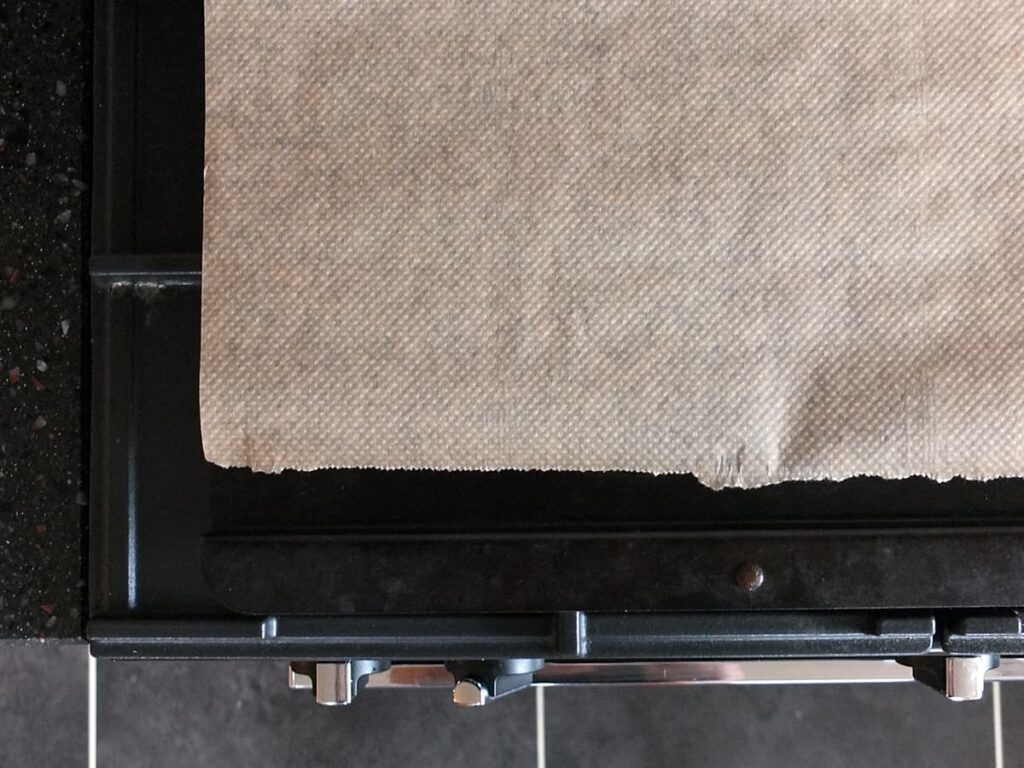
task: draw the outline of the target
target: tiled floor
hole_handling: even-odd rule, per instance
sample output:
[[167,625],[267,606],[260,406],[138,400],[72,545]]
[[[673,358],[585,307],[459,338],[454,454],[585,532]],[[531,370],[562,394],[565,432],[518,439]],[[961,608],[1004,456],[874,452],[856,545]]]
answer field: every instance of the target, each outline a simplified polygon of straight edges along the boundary
[[73,768],[87,765],[87,666],[88,650],[85,645],[42,645],[28,646],[0,644],[0,766],[22,767],[48,766]]
[[1024,723],[1024,683],[1017,684],[1006,684],[1001,687],[1003,734],[1005,761],[1006,768],[1024,768],[1024,730],[1020,729],[1020,724]]
[[546,694],[548,758],[552,766],[589,766],[601,763],[629,768],[633,766],[740,766],[754,768],[776,766],[856,767],[861,766],[984,766],[992,764],[992,721],[990,701],[954,704],[920,685],[902,684],[823,686],[723,686],[658,689],[553,689]]
[[347,710],[316,706],[309,692],[288,690],[284,663],[202,662],[191,663],[101,662],[98,669],[99,766],[193,767],[198,765],[239,766],[413,766],[531,766],[535,765],[533,703],[529,696],[496,701],[494,707],[460,711],[444,691],[367,691]]
[[[248,766],[533,766],[538,764],[537,692],[522,692],[478,710],[458,710],[443,691],[368,691],[348,709],[317,708],[308,692],[288,691],[283,662],[117,662],[101,661],[97,666],[98,766]],[[548,689],[543,693],[542,753],[545,766],[777,766],[996,766],[992,685],[983,703],[955,704],[917,684],[880,685],[577,689]],[[87,652],[84,646],[0,646],[0,766],[87,766]],[[1024,768],[1024,735],[1012,726],[1024,720],[1024,684],[1001,685],[1005,765]]]

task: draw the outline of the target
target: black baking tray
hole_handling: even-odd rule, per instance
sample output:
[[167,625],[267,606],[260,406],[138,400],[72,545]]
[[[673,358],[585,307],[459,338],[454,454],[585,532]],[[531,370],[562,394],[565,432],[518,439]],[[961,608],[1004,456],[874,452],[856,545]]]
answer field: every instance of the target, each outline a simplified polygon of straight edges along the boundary
[[212,466],[203,459],[198,418],[203,154],[203,21],[201,0],[99,0],[96,7],[94,223],[91,273],[93,394],[88,635],[99,655],[145,657],[240,656],[419,659],[532,657],[582,659],[912,655],[930,651],[1024,653],[1018,608],[1024,605],[1024,479],[977,482],[857,478],[841,482],[788,483],[755,490],[709,490],[691,477],[618,473],[335,470],[269,475]]

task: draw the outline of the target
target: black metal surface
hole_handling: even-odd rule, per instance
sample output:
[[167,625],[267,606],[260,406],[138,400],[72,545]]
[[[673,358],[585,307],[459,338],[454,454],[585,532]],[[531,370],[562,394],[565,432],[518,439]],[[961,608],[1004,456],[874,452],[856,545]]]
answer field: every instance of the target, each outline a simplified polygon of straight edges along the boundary
[[609,614],[573,612],[562,614],[429,616],[288,617],[256,619],[178,621],[174,620],[95,620],[89,625],[94,654],[126,658],[183,658],[241,656],[284,659],[325,660],[372,658],[408,661],[467,659],[542,658],[549,660],[615,660],[816,657],[889,657],[918,655],[939,647],[935,644],[936,620],[926,612],[893,612],[883,619],[873,612],[812,612],[644,614]]
[[[774,610],[1010,607],[1024,603],[1024,535],[1020,529],[934,531],[903,529],[883,532],[782,530],[769,534],[749,534],[741,531],[645,534],[550,533],[345,536],[277,534],[209,537],[203,544],[203,573],[217,600],[235,610],[256,615],[520,611],[644,611],[770,608]],[[733,576],[735,564],[755,558],[765,570],[764,584],[756,593],[736,586]],[[965,552],[971,553],[969,569],[958,565]]]
[[947,623],[943,634],[942,645],[948,652],[962,655],[999,654],[1011,656],[1024,656],[1024,631],[1019,613],[1014,611],[971,615],[957,618]]
[[[949,608],[1022,606],[1024,481],[953,482],[859,478],[839,483],[790,483],[752,491],[706,489],[690,476],[652,476],[633,473],[328,471],[271,475],[216,468],[203,461],[198,416],[202,131],[202,7],[201,0],[101,2],[97,12],[98,44],[105,48],[97,69],[96,248],[92,264],[94,358],[90,601],[89,634],[99,654],[164,657],[244,655],[301,658],[604,658],[912,654],[960,637],[933,627],[971,614]],[[881,631],[893,609],[918,607],[929,631]],[[836,608],[872,608],[873,612],[807,612]],[[740,611],[720,619],[694,610]],[[403,615],[352,617],[352,613]]]
[[202,232],[202,185],[204,94],[203,81],[203,9],[201,0],[95,0],[94,201],[92,243],[94,254],[133,254],[200,253]]

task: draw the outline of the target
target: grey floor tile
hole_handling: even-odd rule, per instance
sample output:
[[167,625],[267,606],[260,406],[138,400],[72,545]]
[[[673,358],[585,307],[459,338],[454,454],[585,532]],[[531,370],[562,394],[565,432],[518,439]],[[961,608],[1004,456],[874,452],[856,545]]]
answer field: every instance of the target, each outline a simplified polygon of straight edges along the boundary
[[30,645],[0,645],[0,766],[87,766],[87,661],[88,651],[85,645],[34,644]]
[[145,765],[149,768],[244,765],[248,768],[291,766],[477,766],[514,767],[535,765],[534,703],[532,695],[512,696],[476,710],[461,710],[452,705],[446,691],[366,691],[348,708],[317,707],[308,691],[288,691],[284,662],[100,662],[98,670],[98,763],[104,768]]
[[1001,691],[1003,729],[1003,743],[1005,764],[1006,768],[1024,768],[1024,682],[1005,682],[1000,685]]
[[993,765],[991,703],[953,703],[920,685],[905,683],[891,685],[698,687],[665,689],[552,689],[546,695],[548,765],[557,768],[600,765],[631,766],[741,766],[745,768],[809,766],[816,768],[871,766],[985,767]]

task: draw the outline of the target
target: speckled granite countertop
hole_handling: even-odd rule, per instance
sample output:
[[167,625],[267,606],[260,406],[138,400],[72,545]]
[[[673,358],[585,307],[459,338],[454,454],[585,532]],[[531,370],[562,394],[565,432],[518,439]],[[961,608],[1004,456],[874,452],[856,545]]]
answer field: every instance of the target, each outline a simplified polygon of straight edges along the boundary
[[76,638],[81,636],[84,585],[81,555],[86,498],[83,467],[82,348],[85,331],[82,301],[84,244],[87,238],[89,145],[86,90],[90,47],[85,3],[14,2],[0,5],[0,336],[0,364],[3,386],[0,422],[0,637],[12,639]]

